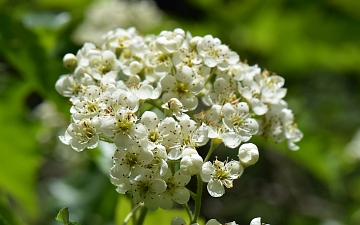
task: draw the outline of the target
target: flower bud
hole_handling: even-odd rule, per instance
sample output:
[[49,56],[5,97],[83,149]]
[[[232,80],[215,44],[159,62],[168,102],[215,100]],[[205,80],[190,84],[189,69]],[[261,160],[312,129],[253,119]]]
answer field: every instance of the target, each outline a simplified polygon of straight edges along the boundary
[[259,153],[258,149],[256,145],[252,143],[246,143],[242,145],[241,146],[239,149],[238,156],[240,161],[243,165],[248,166],[255,164],[258,161],[259,157]]
[[184,219],[180,217],[174,217],[171,221],[171,225],[186,225],[186,223]]
[[63,65],[68,69],[72,71],[76,68],[77,64],[77,59],[75,55],[70,53],[66,54],[63,58]]
[[196,150],[189,148],[183,150],[183,157],[180,162],[180,169],[182,173],[188,175],[192,175],[196,174],[200,172],[203,164],[203,160],[201,156],[196,152]]

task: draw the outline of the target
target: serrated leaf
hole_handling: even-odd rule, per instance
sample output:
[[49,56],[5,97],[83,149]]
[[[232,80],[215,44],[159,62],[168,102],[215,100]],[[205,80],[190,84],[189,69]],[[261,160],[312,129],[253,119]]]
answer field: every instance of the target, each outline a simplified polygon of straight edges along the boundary
[[65,207],[61,209],[58,213],[55,219],[60,222],[64,223],[65,225],[69,224],[69,214],[68,207]]

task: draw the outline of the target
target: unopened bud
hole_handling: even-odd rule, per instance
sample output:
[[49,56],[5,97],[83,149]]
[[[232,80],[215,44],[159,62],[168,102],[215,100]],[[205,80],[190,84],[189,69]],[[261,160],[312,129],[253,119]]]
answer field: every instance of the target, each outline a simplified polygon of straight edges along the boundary
[[63,58],[63,65],[68,69],[72,71],[77,67],[77,59],[75,55],[70,53],[66,54]]

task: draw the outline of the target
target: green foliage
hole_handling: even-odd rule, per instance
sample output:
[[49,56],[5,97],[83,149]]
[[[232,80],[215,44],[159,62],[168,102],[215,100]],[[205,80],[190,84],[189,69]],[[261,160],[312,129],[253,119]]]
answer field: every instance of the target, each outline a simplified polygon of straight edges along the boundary
[[70,222],[69,219],[69,214],[68,207],[65,207],[61,209],[57,215],[55,219],[57,219],[55,220],[61,222],[65,225],[80,225],[79,223],[75,222]]

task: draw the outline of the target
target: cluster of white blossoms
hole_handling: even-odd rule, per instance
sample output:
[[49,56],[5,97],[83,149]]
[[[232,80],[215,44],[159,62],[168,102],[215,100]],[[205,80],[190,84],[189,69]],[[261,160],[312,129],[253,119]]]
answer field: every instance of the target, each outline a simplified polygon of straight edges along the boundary
[[[69,97],[71,104],[71,122],[64,135],[60,137],[61,141],[77,151],[98,147],[99,140],[114,143],[117,149],[113,157],[113,165],[110,171],[111,182],[117,186],[117,191],[122,194],[131,193],[137,203],[143,202],[150,210],[169,209],[173,203],[185,204],[189,201],[190,193],[186,186],[193,175],[197,175],[206,183],[209,194],[214,197],[221,197],[227,188],[231,188],[234,180],[239,178],[246,167],[255,164],[260,156],[256,145],[248,142],[253,135],[261,135],[266,138],[271,138],[278,142],[287,140],[289,148],[295,150],[299,148],[294,144],[302,138],[302,134],[295,123],[293,114],[283,99],[286,93],[283,78],[240,61],[239,56],[217,38],[210,35],[193,37],[190,33],[183,30],[163,31],[158,35],[140,36],[135,28],[123,29],[118,28],[106,34],[101,45],[87,43],[75,54],[65,54],[63,61],[65,66],[70,70],[69,74],[61,75],[56,84],[56,89],[62,96]],[[210,149],[205,160],[199,153],[199,147],[206,145],[210,140],[213,146],[223,143],[228,148],[237,149],[238,158],[224,161],[208,161],[213,149]]]

